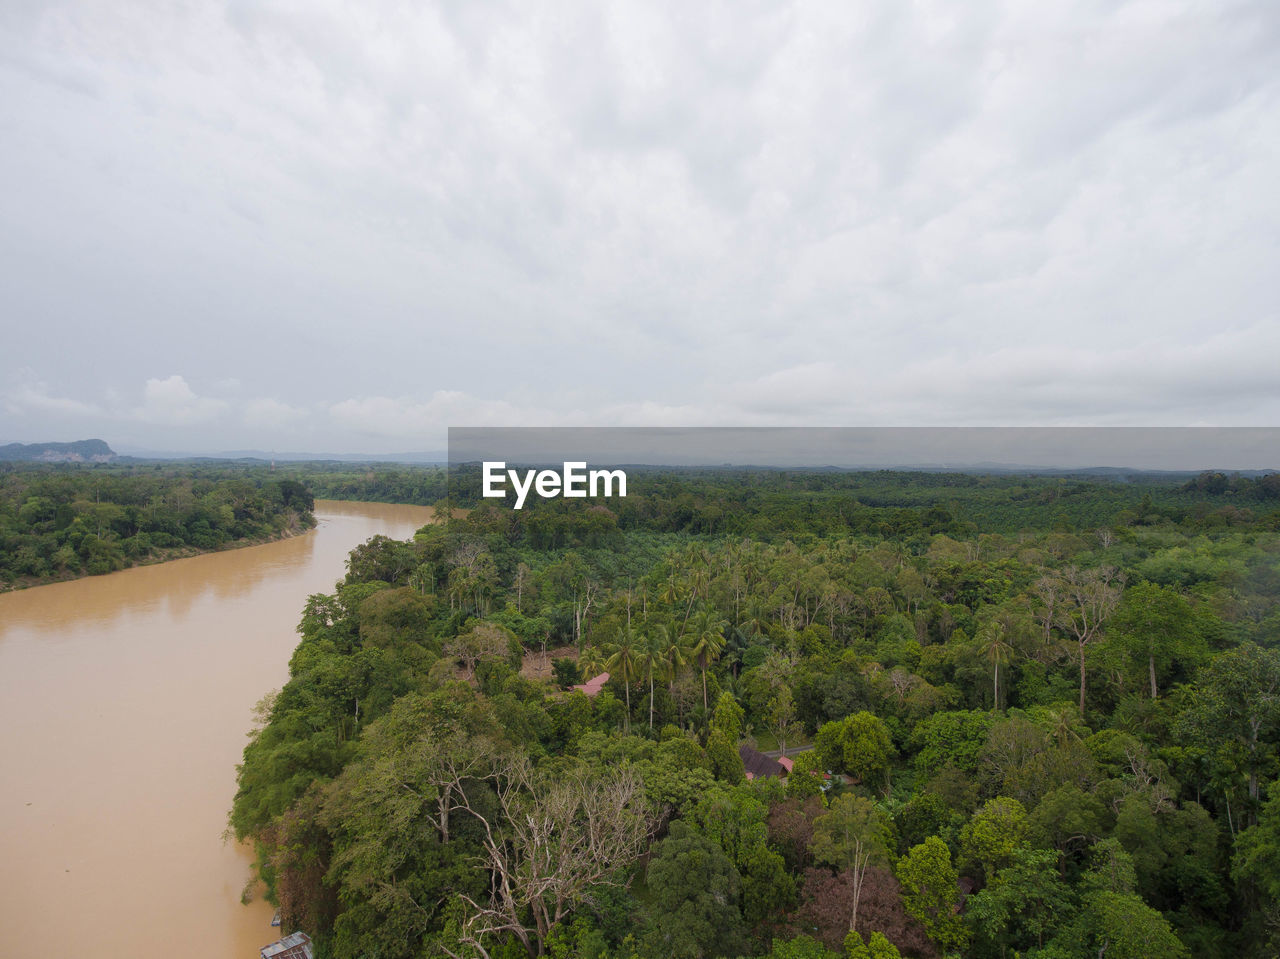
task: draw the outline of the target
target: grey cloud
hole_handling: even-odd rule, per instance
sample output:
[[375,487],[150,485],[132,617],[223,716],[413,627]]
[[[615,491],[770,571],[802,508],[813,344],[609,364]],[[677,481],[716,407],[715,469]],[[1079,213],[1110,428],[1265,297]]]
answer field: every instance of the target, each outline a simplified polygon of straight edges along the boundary
[[[239,448],[308,431],[324,448],[372,451],[442,429],[456,415],[487,421],[715,423],[1084,421],[1267,422],[1278,405],[1260,358],[1276,354],[1280,141],[1280,10],[1272,2],[1006,5],[997,3],[555,5],[233,3],[186,9],[70,2],[8,9],[0,18],[0,131],[17,147],[0,155],[0,177],[13,186],[0,204],[0,290],[16,316],[0,375],[7,399],[0,434],[125,431],[184,429],[205,447]],[[156,371],[179,371],[192,395],[138,399]]]

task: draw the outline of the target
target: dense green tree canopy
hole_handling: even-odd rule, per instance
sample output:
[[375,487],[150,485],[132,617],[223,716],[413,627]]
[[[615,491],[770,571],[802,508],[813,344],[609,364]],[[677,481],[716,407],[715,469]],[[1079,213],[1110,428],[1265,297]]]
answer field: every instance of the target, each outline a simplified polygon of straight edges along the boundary
[[[1280,615],[1280,510],[1268,484],[1049,477],[718,472],[637,473],[633,494],[604,506],[541,501],[518,513],[482,504],[463,516],[446,508],[408,543],[376,538],[353,553],[344,582],[307,602],[287,685],[262,707],[262,726],[246,748],[231,824],[258,845],[260,873],[289,924],[304,926],[327,955],[589,956],[604,959],[669,956],[922,957],[1269,956],[1267,917],[1277,910],[1274,797],[1280,765]],[[441,490],[430,471],[300,470],[304,482],[348,495]],[[746,780],[741,746],[776,756],[785,745],[792,773]],[[58,523],[43,492],[7,508],[2,522]],[[593,697],[561,687],[608,670],[607,686]]]

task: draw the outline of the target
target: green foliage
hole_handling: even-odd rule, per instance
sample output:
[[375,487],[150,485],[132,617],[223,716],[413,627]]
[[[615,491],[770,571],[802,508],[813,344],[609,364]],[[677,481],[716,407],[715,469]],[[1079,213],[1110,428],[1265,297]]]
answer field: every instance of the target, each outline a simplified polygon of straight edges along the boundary
[[773,940],[771,950],[765,955],[766,959],[840,959],[840,955],[827,949],[818,941],[806,935],[801,935],[791,940]]
[[1133,859],[1137,875],[1136,890],[1154,908],[1172,911],[1182,906],[1203,914],[1221,914],[1228,905],[1226,890],[1218,871],[1220,832],[1207,811],[1195,802],[1187,801],[1179,808],[1174,807],[1158,792],[1141,791],[1129,794],[1120,803],[1113,834]]
[[467,687],[456,687],[428,696],[403,696],[386,716],[366,730],[360,754],[327,789],[317,818],[334,839],[328,881],[345,907],[335,926],[334,952],[338,956],[413,956],[443,915],[436,910],[452,894],[482,895],[485,880],[471,867],[481,845],[474,821],[455,812],[465,788],[473,791],[472,802],[484,803],[484,786],[459,780],[460,772],[482,777],[507,749],[502,732],[486,703],[473,697]]
[[652,757],[638,761],[635,767],[645,783],[646,796],[658,818],[664,818],[670,815],[683,816],[705,797],[712,794],[716,779],[707,766],[708,761],[702,750],[691,740],[682,737],[663,741],[653,751]]
[[1189,959],[1190,954],[1162,914],[1147,906],[1137,894],[1103,891],[1094,894],[1086,899],[1074,928],[1060,938],[1089,955],[1101,954],[1116,959],[1146,959],[1156,956],[1172,959]]
[[951,863],[950,853],[946,845],[936,837],[931,837],[923,843],[914,847],[896,864],[896,875],[902,885],[904,906],[909,914],[923,924],[929,937],[945,950],[965,948],[969,939],[969,932],[956,912],[961,900],[957,873]]
[[653,926],[644,939],[646,954],[656,957],[665,956],[692,959],[745,952],[746,932],[739,906],[741,879],[732,862],[714,841],[700,834],[683,821],[672,822],[670,835],[656,846],[646,874],[646,881],[656,907]]
[[1055,848],[1064,853],[1080,853],[1093,841],[1106,834],[1108,823],[1108,811],[1095,795],[1085,792],[1073,785],[1065,785],[1046,795],[1033,811],[1028,820],[1028,835],[1037,846]]
[[978,864],[987,877],[993,876],[997,870],[1013,861],[1015,855],[1024,845],[1028,830],[1027,812],[1018,800],[1007,797],[998,797],[987,801],[961,830],[960,841],[963,861]]
[[1237,882],[1251,884],[1256,887],[1259,893],[1272,903],[1280,903],[1280,789],[1273,789],[1273,794],[1262,809],[1258,823],[1240,832],[1236,839],[1231,868],[1232,876]]
[[883,721],[870,712],[860,711],[838,722],[827,723],[819,730],[814,744],[815,750],[828,768],[845,772],[854,778],[873,787],[881,786],[886,782],[891,760],[895,752],[889,732]]
[[712,732],[720,732],[729,742],[737,743],[742,734],[742,724],[744,717],[744,711],[731,694],[726,692],[721,694],[716,703],[711,723]]
[[568,658],[557,658],[552,661],[553,673],[556,684],[562,688],[566,689],[583,681],[583,677],[576,661]]
[[745,768],[737,746],[720,729],[711,733],[707,743],[706,754],[713,773],[716,778],[731,784],[737,784],[745,781]]
[[1190,603],[1174,589],[1150,583],[1139,583],[1127,589],[1109,627],[1107,646],[1114,647],[1119,654],[1115,666],[1127,670],[1134,687],[1148,690],[1153,700],[1172,677],[1189,678],[1194,669],[1208,658],[1208,647],[1196,629],[1196,619]]
[[808,750],[792,756],[793,767],[787,778],[787,792],[790,797],[803,798],[810,796],[821,795],[825,770],[820,757],[815,750]]
[[811,849],[816,860],[842,870],[860,868],[867,864],[887,867],[892,846],[892,833],[886,818],[871,800],[847,793],[836,798],[826,813],[815,821]]
[[994,720],[990,713],[974,710],[935,713],[915,725],[911,735],[911,745],[915,753],[915,765],[922,773],[932,774],[949,765],[970,774],[977,771],[981,754]]
[[[1276,902],[1269,881],[1271,810],[1258,802],[1279,768],[1280,718],[1270,707],[1280,524],[1210,489],[1058,478],[718,473],[639,474],[628,498],[587,515],[569,503],[537,503],[518,513],[488,504],[425,528],[408,544],[377,538],[354,552],[346,581],[333,594],[309,599],[287,682],[246,751],[232,823],[263,850],[261,869],[283,909],[305,921],[329,955],[397,955],[458,942],[474,907],[450,897],[449,886],[484,904],[494,886],[473,813],[453,810],[445,843],[432,764],[471,755],[452,729],[528,754],[539,782],[567,781],[585,770],[615,769],[642,780],[656,843],[634,898],[622,873],[608,875],[544,940],[550,956],[736,955],[775,937],[776,955],[826,956],[811,939],[785,940],[785,929],[816,930],[833,947],[849,927],[857,863],[897,861],[903,895],[939,947],[973,957],[1107,955],[1150,948],[1181,955],[1172,928],[1199,954],[1234,955],[1224,943],[1264,938],[1260,914]],[[1086,714],[1081,716],[1075,619],[1051,608],[1071,567],[1087,576],[1103,564],[1127,570],[1131,579],[1108,629],[1088,642]],[[859,956],[931,950],[888,871],[867,867],[857,927],[885,934],[847,944]],[[517,674],[524,650],[536,656],[572,644],[589,676],[610,665],[610,685],[593,700]],[[788,778],[745,783],[738,748],[744,734],[800,741],[797,725],[815,738]],[[59,527],[67,506],[45,489],[0,509],[0,536],[18,521]],[[822,810],[820,772],[830,767],[857,781]],[[472,777],[463,795],[477,813],[497,802],[492,779]],[[961,914],[950,849],[981,884]],[[376,488],[380,471],[334,470],[353,492]],[[1235,885],[1228,885],[1221,850],[1235,833]],[[806,811],[768,811],[786,795],[810,799]],[[524,946],[488,937],[493,956],[516,956]],[[559,684],[574,679],[564,661],[555,668]]]
[[1195,749],[1211,789],[1225,798],[1242,791],[1250,801],[1257,802],[1261,777],[1274,773],[1280,737],[1280,649],[1264,649],[1250,642],[1218,655],[1200,674],[1177,724],[1177,732]]
[[881,932],[873,931],[868,940],[863,940],[862,936],[856,931],[850,931],[847,935],[844,942],[846,959],[900,959],[901,953]]
[[115,464],[89,466],[0,463],[0,588],[102,573],[199,551],[231,547],[301,531],[314,525],[313,496],[295,480],[278,478],[263,468],[166,464],[155,468]]
[[996,873],[986,887],[966,902],[965,917],[974,937],[973,952],[975,957],[1001,957],[1043,947],[1076,913],[1075,901],[1067,884],[1059,874],[1056,853],[1022,847],[1013,851],[1006,866]]
[[894,820],[898,834],[898,852],[902,853],[932,835],[936,835],[952,846],[964,822],[963,818],[954,810],[936,792],[926,791],[915,795],[895,813]]

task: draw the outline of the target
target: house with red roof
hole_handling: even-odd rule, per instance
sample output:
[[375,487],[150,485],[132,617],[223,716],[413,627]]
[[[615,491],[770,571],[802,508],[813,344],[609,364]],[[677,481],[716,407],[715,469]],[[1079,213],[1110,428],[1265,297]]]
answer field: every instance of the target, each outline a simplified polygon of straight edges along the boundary
[[603,688],[610,678],[609,672],[603,672],[582,684],[575,685],[571,687],[571,691],[579,691],[584,693],[590,698],[595,698]]

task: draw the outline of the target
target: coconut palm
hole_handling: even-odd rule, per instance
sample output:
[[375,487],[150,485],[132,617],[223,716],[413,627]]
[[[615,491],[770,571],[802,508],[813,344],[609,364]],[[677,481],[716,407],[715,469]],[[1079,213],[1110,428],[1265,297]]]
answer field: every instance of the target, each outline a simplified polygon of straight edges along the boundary
[[658,597],[667,605],[674,606],[678,604],[685,592],[684,583],[680,576],[680,572],[673,561],[667,577],[663,583]]
[[1014,647],[1005,639],[1006,629],[1002,622],[996,620],[986,626],[979,635],[980,651],[993,665],[993,708],[1000,709],[1000,698],[999,673],[1001,664],[1009,662],[1014,653]]
[[722,660],[726,662],[735,678],[739,675],[742,659],[747,649],[751,646],[754,635],[747,632],[743,627],[740,626],[731,630],[726,639],[726,643],[722,653]]
[[686,638],[677,631],[673,626],[665,624],[659,624],[654,627],[655,631],[661,638],[663,646],[664,674],[669,684],[669,691],[673,690],[674,683],[680,672],[688,663]]
[[584,682],[597,675],[604,669],[607,657],[599,647],[585,646],[579,650],[578,664]]
[[631,686],[636,680],[641,669],[642,651],[640,639],[632,628],[626,627],[619,632],[617,640],[606,649],[609,658],[605,661],[605,667],[610,673],[612,678],[618,678],[623,683],[626,709],[624,720],[624,734],[629,734],[630,710],[629,694]]
[[725,645],[724,629],[729,625],[712,610],[704,607],[692,620],[690,634],[690,652],[698,664],[701,671],[704,701],[704,710],[708,709],[706,674],[708,667],[718,659]]
[[641,659],[643,667],[647,673],[650,689],[649,718],[649,729],[653,730],[655,677],[665,675],[667,667],[666,653],[668,649],[665,626],[658,625],[646,631],[643,641]]
[[428,595],[434,587],[434,572],[429,564],[421,564],[408,576],[407,585],[422,595]]

